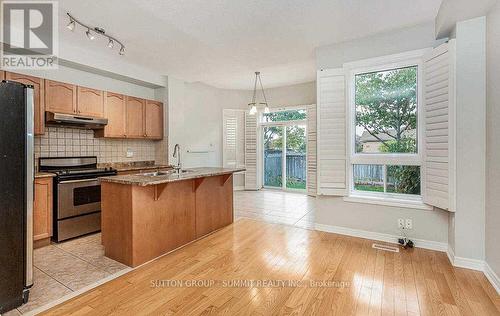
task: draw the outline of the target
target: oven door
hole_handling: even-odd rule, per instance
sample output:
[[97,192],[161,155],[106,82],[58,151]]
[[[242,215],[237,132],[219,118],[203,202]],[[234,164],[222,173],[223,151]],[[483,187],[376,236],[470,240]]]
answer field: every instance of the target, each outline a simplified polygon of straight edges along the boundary
[[101,190],[100,181],[95,178],[90,179],[60,181],[58,184],[57,207],[57,218],[58,220],[100,211],[101,209]]

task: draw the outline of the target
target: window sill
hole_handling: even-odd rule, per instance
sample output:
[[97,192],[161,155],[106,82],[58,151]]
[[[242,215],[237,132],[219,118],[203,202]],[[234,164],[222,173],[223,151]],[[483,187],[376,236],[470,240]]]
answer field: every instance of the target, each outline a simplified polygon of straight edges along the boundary
[[433,207],[423,203],[421,200],[412,200],[392,198],[382,197],[377,197],[361,195],[351,195],[343,198],[343,200],[347,202],[356,203],[371,204],[398,207],[415,209],[426,210],[433,210]]

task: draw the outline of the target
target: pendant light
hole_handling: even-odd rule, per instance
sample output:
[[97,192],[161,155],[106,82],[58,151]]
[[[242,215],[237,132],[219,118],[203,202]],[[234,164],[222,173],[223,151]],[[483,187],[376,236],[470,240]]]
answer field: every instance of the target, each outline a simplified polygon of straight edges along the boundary
[[250,107],[249,114],[254,116],[257,112],[257,105],[256,101],[257,89],[257,82],[259,82],[262,94],[264,101],[259,103],[260,106],[264,105],[264,113],[268,113],[270,112],[269,108],[265,94],[260,75],[260,72],[256,71],[258,72],[255,72],[255,78],[253,94],[252,102],[247,105]]

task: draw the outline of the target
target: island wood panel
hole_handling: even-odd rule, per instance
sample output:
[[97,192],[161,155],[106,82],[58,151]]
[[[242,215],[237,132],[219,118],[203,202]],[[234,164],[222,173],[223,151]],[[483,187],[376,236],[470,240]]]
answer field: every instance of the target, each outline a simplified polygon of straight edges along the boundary
[[134,241],[133,252],[133,266],[139,265],[188,243],[196,239],[195,224],[195,196],[193,190],[192,180],[188,180],[165,184],[145,187],[133,186],[133,201],[134,205],[133,216]]
[[126,134],[127,138],[145,138],[145,115],[144,117],[145,100],[143,99],[128,96],[126,102]]
[[53,206],[53,195],[52,178],[41,178],[39,179],[35,179],[34,192],[33,224],[33,238],[35,242],[38,241],[46,240],[46,243],[35,243],[35,249],[38,244],[49,244],[52,236],[53,218],[52,220]]
[[40,135],[44,134],[45,130],[45,94],[44,79],[26,75],[9,72],[5,72],[5,79],[22,83],[28,85],[32,85],[34,89],[34,94],[33,98],[34,104],[34,131],[35,135]]
[[208,177],[196,180],[200,182],[196,190],[196,234],[197,238],[201,237],[209,233],[233,223],[233,175],[222,175],[224,176]]
[[45,106],[47,111],[69,114],[75,114],[77,110],[76,106],[77,102],[77,90],[75,85],[45,79]]
[[102,182],[101,186],[102,202],[102,239],[105,250],[105,256],[130,266],[134,267],[153,259],[194,240],[196,236],[195,213],[195,194],[193,190],[193,180],[172,183],[145,187]]
[[105,247],[105,255],[108,257],[120,262],[131,265],[132,261],[132,239],[133,235],[132,228],[132,186],[117,184],[118,183],[101,182],[101,237],[102,243]]
[[77,86],[77,113],[81,115],[95,117],[104,117],[104,92],[100,90]]

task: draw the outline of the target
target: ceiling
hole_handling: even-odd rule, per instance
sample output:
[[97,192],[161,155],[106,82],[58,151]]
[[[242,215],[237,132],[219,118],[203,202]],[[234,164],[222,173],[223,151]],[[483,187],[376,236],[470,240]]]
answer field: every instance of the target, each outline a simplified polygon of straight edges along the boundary
[[[128,64],[144,68],[162,75],[168,75],[190,82],[202,82],[219,88],[238,89],[253,89],[253,71],[261,70],[264,87],[275,87],[311,81],[315,80],[315,63],[314,50],[318,47],[363,37],[390,30],[419,24],[433,20],[437,14],[441,0],[182,0],[117,0],[95,1],[65,0],[59,2],[61,54],[66,50],[85,51],[104,58],[121,58]],[[123,41],[126,46],[126,56],[121,56],[108,49],[104,40],[89,42],[81,29],[75,30],[76,35],[65,28],[67,11],[83,22],[105,28],[107,32]]]

